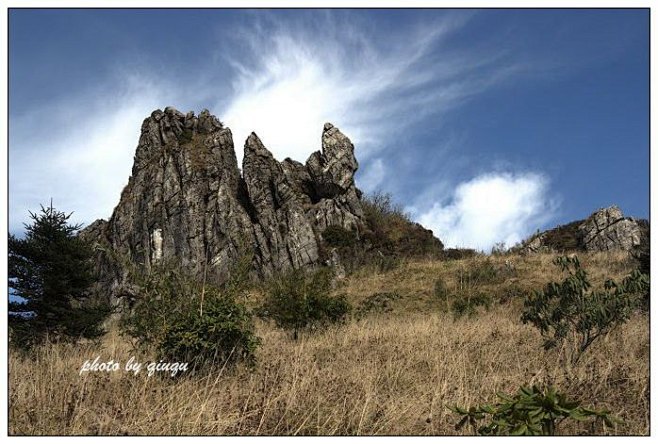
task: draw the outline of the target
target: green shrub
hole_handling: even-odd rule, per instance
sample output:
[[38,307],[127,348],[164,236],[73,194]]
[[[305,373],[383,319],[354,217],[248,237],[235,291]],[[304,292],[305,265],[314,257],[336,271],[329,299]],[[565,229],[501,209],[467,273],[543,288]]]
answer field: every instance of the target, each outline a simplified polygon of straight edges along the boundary
[[394,256],[382,256],[374,261],[375,264],[379,273],[385,273],[393,270],[399,267],[401,262],[399,258]]
[[450,296],[450,292],[444,279],[440,278],[435,281],[434,290],[434,294],[438,301],[443,304],[447,303]]
[[[637,271],[646,276],[649,280],[650,272],[650,235],[648,223],[646,220],[639,220],[639,222],[642,232],[640,244],[634,248],[631,254],[637,265]],[[649,311],[650,291],[649,285],[647,283],[646,290],[642,298],[642,309],[647,312]]]
[[504,273],[498,270],[491,261],[487,259],[488,260],[471,263],[469,267],[460,267],[457,271],[455,277],[456,285],[450,289],[444,279],[435,280],[434,294],[443,311],[451,310],[455,319],[465,316],[473,317],[478,313],[478,308],[483,307],[489,311],[493,299],[488,292],[481,289],[482,285],[494,283],[498,283],[505,278]]
[[245,306],[237,302],[238,291],[234,281],[221,289],[203,284],[175,269],[164,266],[160,266],[141,278],[139,284],[140,291],[132,311],[125,314],[122,320],[122,326],[125,332],[134,338],[140,347],[157,351],[162,359],[166,359],[172,362],[189,362],[193,370],[201,370],[204,365],[234,363],[240,360],[252,363],[259,340],[254,333],[254,328],[251,315]]
[[332,276],[330,269],[321,269],[314,271],[308,271],[297,269],[275,278],[269,283],[266,299],[260,310],[261,316],[274,320],[278,327],[292,331],[296,340],[300,331],[312,328],[318,328],[342,321],[350,311],[351,307],[344,295],[330,297]]
[[[491,405],[476,406],[468,408],[454,407],[448,407],[452,411],[462,417],[454,427],[459,430],[468,423],[478,435],[556,435],[556,426],[566,419],[584,421],[592,419],[612,428],[619,420],[611,416],[609,411],[582,407],[579,402],[567,399],[566,395],[559,392],[553,387],[541,388],[535,386],[531,388],[521,387],[516,395],[510,396],[503,394],[497,394],[502,401]],[[488,417],[490,422],[478,427],[478,422]]]
[[619,284],[611,280],[606,281],[603,290],[596,291],[592,290],[586,271],[580,267],[580,262],[576,256],[570,257],[557,257],[553,262],[569,275],[560,283],[552,282],[547,284],[542,291],[537,291],[525,299],[522,319],[523,323],[529,323],[538,328],[545,339],[544,348],[549,349],[565,342],[567,343],[567,359],[569,364],[575,365],[586,350],[596,339],[609,333],[627,321],[632,313],[639,305],[640,300],[639,295],[648,290],[649,282],[647,276],[635,271]]
[[502,282],[505,278],[504,274],[488,259],[474,262],[467,268],[459,268],[458,277],[460,288],[478,286],[484,284],[493,284]]
[[478,307],[485,307],[486,310],[489,310],[491,306],[491,297],[484,293],[479,292],[463,297],[455,298],[451,306],[451,310],[455,319],[458,319],[464,316],[472,317],[476,315]]
[[168,327],[159,346],[162,356],[171,361],[191,362],[195,366],[202,363],[213,362],[223,363],[241,360],[253,364],[254,354],[260,340],[254,335],[251,316],[247,309],[230,298],[225,297],[214,290],[206,293],[207,298],[204,303],[203,312],[189,311],[178,318]]
[[506,304],[514,300],[524,300],[526,295],[526,291],[521,288],[517,283],[512,282],[502,287],[497,299],[500,304]]
[[337,225],[330,225],[322,233],[322,238],[330,247],[345,248],[351,248],[358,240],[356,233]]
[[360,318],[367,314],[374,312],[380,313],[383,312],[388,312],[392,311],[391,302],[400,299],[400,294],[396,292],[379,292],[373,294],[362,301],[356,311],[356,315]]

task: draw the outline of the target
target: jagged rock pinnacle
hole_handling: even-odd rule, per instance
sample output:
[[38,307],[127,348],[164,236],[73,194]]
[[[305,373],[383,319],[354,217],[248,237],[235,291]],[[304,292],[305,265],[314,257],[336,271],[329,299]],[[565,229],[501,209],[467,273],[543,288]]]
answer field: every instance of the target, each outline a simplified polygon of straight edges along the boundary
[[[339,225],[346,228],[359,228],[364,222],[360,194],[354,183],[354,174],[358,168],[351,141],[329,122],[323,126],[321,150],[312,154],[305,164],[291,160],[277,161],[254,132],[245,140],[242,176],[238,167],[231,131],[205,108],[196,117],[194,112],[182,113],[170,106],[163,110],[155,110],[143,122],[131,176],[110,219],[92,223],[81,235],[103,245],[113,252],[112,256],[140,266],[150,267],[162,262],[173,263],[200,275],[209,268],[219,277],[228,273],[233,263],[248,250],[253,254],[253,269],[260,275],[317,264],[325,260],[320,253],[321,232],[329,225]],[[130,293],[132,286],[122,262],[107,256],[98,259],[102,285],[115,299]]]

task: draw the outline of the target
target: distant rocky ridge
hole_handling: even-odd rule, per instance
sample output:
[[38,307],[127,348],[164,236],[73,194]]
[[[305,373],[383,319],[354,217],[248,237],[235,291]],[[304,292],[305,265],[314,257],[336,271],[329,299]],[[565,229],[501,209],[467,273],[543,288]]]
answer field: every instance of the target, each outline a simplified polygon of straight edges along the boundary
[[560,251],[572,251],[576,250],[591,251],[607,251],[616,250],[631,251],[636,247],[647,240],[649,235],[649,224],[647,220],[625,217],[620,209],[615,205],[599,209],[586,219],[572,222],[534,235],[515,249],[524,254],[529,254],[545,250]]
[[253,269],[263,276],[292,268],[298,268],[334,260],[323,251],[321,233],[329,226],[338,226],[358,233],[365,226],[360,192],[355,185],[354,175],[358,168],[352,142],[330,123],[324,125],[321,138],[322,151],[313,152],[305,164],[289,159],[278,162],[253,132],[245,141],[242,174],[238,168],[231,131],[205,109],[196,117],[193,112],[184,114],[169,106],[163,111],[157,110],[143,121],[131,176],[110,219],[96,221],[82,231],[80,235],[96,244],[101,288],[109,291],[114,299],[131,289],[125,263],[148,267],[163,261],[172,262],[196,274],[210,270],[217,275],[228,274],[232,264],[247,251],[253,252]]

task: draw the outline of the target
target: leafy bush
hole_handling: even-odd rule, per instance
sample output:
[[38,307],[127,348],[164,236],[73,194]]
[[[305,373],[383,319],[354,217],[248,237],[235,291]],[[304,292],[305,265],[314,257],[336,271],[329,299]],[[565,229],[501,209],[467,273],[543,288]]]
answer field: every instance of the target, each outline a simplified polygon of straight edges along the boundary
[[90,288],[95,280],[93,273],[93,252],[90,245],[77,235],[82,225],[73,225],[68,222],[70,216],[53,208],[52,204],[47,208],[42,206],[39,214],[29,212],[33,222],[26,226],[25,238],[19,239],[10,234],[8,242],[8,263],[9,287],[13,295],[22,298],[25,302],[9,302],[10,342],[12,346],[26,350],[48,339],[74,341],[80,338],[96,338],[105,333],[102,324],[112,310],[109,301],[97,300],[91,296]]
[[447,304],[448,300],[450,296],[450,292],[444,279],[440,278],[435,281],[434,292],[435,297],[443,304]]
[[486,260],[473,262],[467,269],[463,267],[459,269],[458,278],[460,287],[471,287],[483,284],[493,284],[502,282],[506,276],[493,264],[491,260],[487,259]]
[[465,315],[471,317],[477,314],[478,307],[485,307],[486,310],[489,310],[491,306],[491,297],[484,293],[478,292],[477,293],[468,295],[467,297],[458,298],[454,300],[451,309],[455,319],[461,318]]
[[179,362],[188,362],[193,369],[200,370],[202,365],[214,362],[221,363],[236,363],[239,359],[251,363],[260,340],[255,336],[251,314],[245,306],[237,302],[237,297],[240,293],[239,286],[232,280],[222,288],[207,286],[173,268],[162,265],[141,278],[139,283],[140,293],[132,312],[125,314],[122,323],[125,332],[136,339],[138,346],[145,348],[154,348],[160,354],[162,359]]
[[310,328],[318,328],[333,323],[342,321],[352,308],[344,295],[330,297],[332,275],[330,269],[321,269],[314,271],[308,271],[297,269],[275,278],[270,282],[265,302],[260,310],[262,316],[274,320],[277,326],[292,331],[296,340],[300,331]]
[[458,269],[455,277],[456,285],[450,289],[444,279],[439,279],[435,281],[434,293],[439,303],[442,310],[451,310],[455,319],[467,316],[471,317],[477,314],[479,306],[489,310],[492,302],[492,297],[486,292],[481,289],[481,285],[488,284],[499,281],[502,277],[496,267],[488,260],[474,263],[469,267],[462,267]]
[[184,314],[168,327],[159,346],[162,356],[172,361],[192,362],[194,365],[206,362],[234,362],[239,359],[252,363],[259,340],[254,334],[251,316],[247,309],[230,298],[224,297],[213,290],[206,294],[207,298],[203,308],[203,312],[189,311]]
[[510,302],[514,300],[525,300],[526,292],[517,282],[513,282],[506,285],[499,290],[501,290],[497,297],[500,304],[505,304]]
[[[455,426],[455,430],[460,430],[467,423],[472,426],[474,431],[481,435],[555,435],[557,425],[566,419],[572,419],[578,421],[593,419],[611,427],[620,420],[610,416],[610,411],[581,407],[579,402],[567,399],[566,395],[559,392],[553,387],[541,388],[535,386],[531,388],[521,387],[516,395],[510,396],[503,394],[497,394],[502,401],[495,404],[463,408],[456,406],[448,409],[462,416]],[[488,417],[490,418],[488,423],[478,427],[478,422]]]
[[358,240],[356,233],[337,225],[328,226],[323,232],[322,235],[323,240],[331,247],[346,248],[352,247]]
[[392,256],[382,256],[374,261],[375,266],[376,264],[377,270],[381,273],[385,273],[393,270],[399,267],[401,262],[399,258]]
[[491,284],[498,283],[504,280],[505,276],[498,269],[491,260],[487,259],[486,260],[473,263],[461,276],[461,280],[467,280],[477,285],[480,284]]
[[[637,271],[642,274],[648,277],[650,276],[650,234],[647,220],[639,220],[642,231],[641,241],[639,245],[635,247],[631,254],[637,263]],[[649,285],[647,285],[642,300],[642,309],[649,312],[650,293]]]
[[596,339],[609,333],[627,321],[633,311],[638,307],[639,299],[637,295],[648,290],[648,277],[636,271],[618,284],[611,280],[607,280],[602,291],[592,291],[586,271],[580,267],[580,262],[576,256],[570,257],[557,257],[553,262],[569,275],[560,283],[552,282],[547,284],[542,291],[537,291],[525,299],[522,319],[523,323],[530,323],[539,329],[545,339],[544,348],[550,349],[567,341],[567,362],[574,366],[586,350]]
[[372,294],[362,301],[356,311],[357,317],[361,317],[369,313],[376,312],[389,312],[393,309],[390,305],[392,301],[400,299],[400,294],[396,292],[380,292]]

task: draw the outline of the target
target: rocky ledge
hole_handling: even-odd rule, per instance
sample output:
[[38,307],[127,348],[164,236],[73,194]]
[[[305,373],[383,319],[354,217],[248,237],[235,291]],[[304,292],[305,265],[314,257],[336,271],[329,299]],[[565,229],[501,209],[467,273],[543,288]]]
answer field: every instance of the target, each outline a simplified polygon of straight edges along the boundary
[[572,250],[595,251],[607,251],[614,250],[631,251],[643,242],[647,241],[649,234],[649,221],[624,216],[622,212],[616,205],[597,210],[586,219],[577,221],[537,234],[522,244],[519,248],[520,252],[526,254],[546,250],[565,251]]

